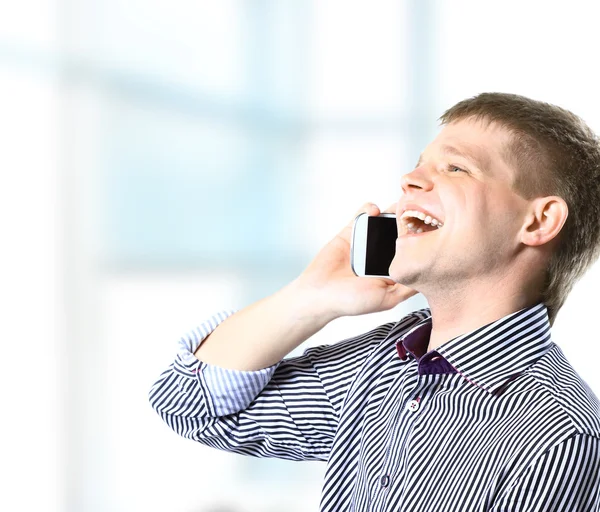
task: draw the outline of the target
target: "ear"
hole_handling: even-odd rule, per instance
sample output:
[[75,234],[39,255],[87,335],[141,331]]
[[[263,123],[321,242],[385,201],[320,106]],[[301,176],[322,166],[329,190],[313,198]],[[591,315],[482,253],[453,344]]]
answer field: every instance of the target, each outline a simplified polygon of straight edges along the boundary
[[530,209],[526,217],[526,221],[521,233],[521,242],[529,246],[541,246],[551,241],[558,235],[564,224],[568,215],[568,207],[565,201],[561,198],[557,196],[550,196],[546,197],[542,197],[532,200]]

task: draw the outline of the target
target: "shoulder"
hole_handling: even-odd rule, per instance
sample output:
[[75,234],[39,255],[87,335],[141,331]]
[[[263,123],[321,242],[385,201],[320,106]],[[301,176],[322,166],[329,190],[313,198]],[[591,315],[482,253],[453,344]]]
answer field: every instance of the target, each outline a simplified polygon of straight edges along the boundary
[[368,331],[352,337],[330,344],[325,344],[312,347],[305,350],[304,355],[313,358],[313,361],[324,360],[328,360],[342,353],[351,355],[352,358],[364,359],[368,353],[373,354],[385,350],[391,346],[395,346],[395,343],[409,332],[431,316],[429,309],[421,309],[410,313],[406,315],[399,320],[381,324]]
[[529,369],[528,373],[552,398],[552,403],[556,406],[561,408],[569,418],[575,431],[600,439],[600,402],[598,398],[588,385],[574,369],[558,345],[553,344],[552,348]]

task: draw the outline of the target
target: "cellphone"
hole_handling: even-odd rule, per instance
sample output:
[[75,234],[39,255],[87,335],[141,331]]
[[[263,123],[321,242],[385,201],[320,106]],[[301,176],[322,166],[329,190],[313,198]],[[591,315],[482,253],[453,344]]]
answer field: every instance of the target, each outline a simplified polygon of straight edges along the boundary
[[357,276],[366,277],[389,277],[389,268],[396,252],[396,242],[398,234],[395,214],[383,213],[378,216],[369,216],[365,213],[361,213],[354,221],[351,243],[351,253],[350,257],[352,270]]

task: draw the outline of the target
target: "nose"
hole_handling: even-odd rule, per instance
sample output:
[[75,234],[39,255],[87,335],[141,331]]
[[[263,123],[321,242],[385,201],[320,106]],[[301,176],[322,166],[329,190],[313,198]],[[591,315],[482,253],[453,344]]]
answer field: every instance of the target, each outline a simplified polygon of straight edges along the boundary
[[401,177],[401,187],[404,193],[411,191],[421,190],[424,191],[430,191],[433,187],[433,183],[429,174],[424,165],[422,165]]

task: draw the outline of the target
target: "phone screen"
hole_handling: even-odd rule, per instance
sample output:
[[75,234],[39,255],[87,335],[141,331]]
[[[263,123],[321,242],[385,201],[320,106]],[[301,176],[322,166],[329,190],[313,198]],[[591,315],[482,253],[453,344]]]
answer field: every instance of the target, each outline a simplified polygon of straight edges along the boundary
[[369,217],[368,220],[365,268],[366,275],[383,276],[389,276],[389,267],[395,255],[397,234],[397,226],[395,218],[387,217]]

